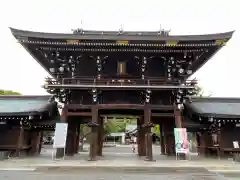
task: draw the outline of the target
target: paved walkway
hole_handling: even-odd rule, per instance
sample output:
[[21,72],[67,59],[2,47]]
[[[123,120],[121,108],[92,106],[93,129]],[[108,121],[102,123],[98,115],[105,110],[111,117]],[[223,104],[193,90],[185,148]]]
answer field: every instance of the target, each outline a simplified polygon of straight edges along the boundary
[[212,171],[225,171],[240,172],[240,163],[236,163],[231,160],[223,160],[203,158],[194,158],[191,160],[176,160],[175,157],[170,157],[162,155],[159,155],[159,149],[154,149],[154,156],[155,162],[148,162],[144,161],[144,157],[139,158],[137,154],[130,153],[129,148],[122,147],[122,148],[116,147],[118,148],[108,148],[103,151],[104,157],[98,157],[98,161],[87,161],[88,157],[88,152],[82,152],[78,155],[71,157],[66,156],[63,160],[56,160],[52,159],[52,155],[53,149],[47,147],[40,156],[34,157],[28,157],[17,159],[11,159],[0,161],[0,169],[17,169],[21,170],[28,169],[44,168],[56,167],[54,168],[60,167],[65,168],[69,167],[76,168],[120,168],[151,169],[156,168],[154,169],[175,168],[206,168]]
[[154,162],[147,162],[142,158],[129,157],[129,159],[121,159],[121,157],[117,158],[110,157],[106,158],[102,157],[97,161],[89,161],[85,160],[89,156],[86,156],[80,159],[77,155],[76,157],[67,157],[63,160],[52,160],[51,157],[47,158],[38,157],[32,158],[17,159],[13,159],[5,160],[0,162],[0,168],[25,168],[48,167],[90,167],[88,168],[95,167],[109,167],[138,168],[151,168],[155,167],[156,168],[167,167],[171,168],[171,167],[175,168],[180,167],[199,167],[211,169],[222,169],[220,170],[229,169],[240,170],[240,164],[234,162],[229,160],[214,160],[210,159],[192,160],[179,160],[171,159],[157,160]]

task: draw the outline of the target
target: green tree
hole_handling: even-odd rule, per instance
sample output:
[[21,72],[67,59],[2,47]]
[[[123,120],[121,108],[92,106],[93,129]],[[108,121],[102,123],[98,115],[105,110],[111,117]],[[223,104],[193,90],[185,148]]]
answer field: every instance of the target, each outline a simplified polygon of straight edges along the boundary
[[199,86],[197,85],[195,86],[196,96],[198,96],[202,97],[204,92],[202,88]]
[[86,125],[88,124],[81,124],[80,129],[80,135],[79,139],[80,145],[79,147],[80,151],[83,151],[84,140],[85,140],[90,132],[90,128]]
[[107,116],[104,121],[104,129],[105,135],[107,135],[111,133],[118,132],[118,125],[115,120],[111,120],[107,119]]
[[[206,94],[203,88],[201,86],[197,85],[195,87],[196,92],[196,96],[203,97],[204,95],[205,94]],[[209,92],[208,95],[206,95],[204,96],[210,97],[214,94],[211,92]]]
[[18,92],[17,92],[9,90],[4,90],[0,89],[0,95],[22,95]]
[[154,128],[154,130],[153,130],[156,135],[159,136],[160,136],[160,125],[155,125]]

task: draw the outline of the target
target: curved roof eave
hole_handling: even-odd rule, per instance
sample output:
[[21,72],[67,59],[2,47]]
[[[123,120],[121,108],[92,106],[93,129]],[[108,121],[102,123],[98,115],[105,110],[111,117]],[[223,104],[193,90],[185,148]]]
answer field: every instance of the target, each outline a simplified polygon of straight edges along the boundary
[[227,119],[227,118],[234,119],[240,119],[240,115],[234,114],[223,114],[209,113],[196,113],[196,115],[203,117],[207,117],[205,118],[210,117],[218,118]]
[[[12,28],[10,27],[12,33],[16,38],[16,36],[29,37],[41,38],[58,39],[91,39],[112,40],[147,40],[168,41],[190,41],[211,40],[230,39],[235,31],[231,31],[223,33],[212,34],[200,35],[185,35],[177,36],[179,35],[169,36],[162,36],[155,34],[158,32],[126,32],[119,36],[117,31],[84,31],[84,35],[77,34],[73,34],[53,33],[37,32],[21,30]],[[141,33],[141,35],[138,34]]]
[[192,98],[191,96],[191,101],[194,102],[218,102],[233,103],[240,103],[240,98],[238,97],[203,97],[193,96]]
[[51,99],[52,95],[0,95],[0,99],[8,99],[6,100],[11,99],[24,99],[22,100],[29,99],[34,99],[43,100],[47,100]]

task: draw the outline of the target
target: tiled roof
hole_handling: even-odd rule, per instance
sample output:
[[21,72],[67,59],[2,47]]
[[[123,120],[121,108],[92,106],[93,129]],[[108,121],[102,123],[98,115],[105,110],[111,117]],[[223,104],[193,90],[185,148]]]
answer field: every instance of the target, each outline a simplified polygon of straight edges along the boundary
[[28,31],[11,28],[10,27],[12,34],[16,37],[33,37],[40,38],[61,39],[66,39],[70,40],[72,39],[76,40],[81,39],[87,40],[91,39],[110,40],[139,40],[170,41],[194,41],[211,40],[215,40],[224,39],[229,40],[232,36],[234,31],[223,33],[214,34],[200,35],[195,35],[167,36],[160,36],[157,31],[155,32],[151,32],[129,31],[124,31],[124,33],[120,35],[119,36],[119,31],[90,31],[84,30],[84,34],[81,35],[77,34],[68,34],[52,33],[48,33],[38,32]]
[[222,98],[205,97],[201,98],[192,98],[192,102],[190,103],[185,104],[186,106],[186,108],[190,108],[193,112],[202,116],[210,116],[222,118],[239,117],[240,119],[240,98]]
[[56,106],[56,103],[54,102],[49,102],[51,96],[0,96],[0,115],[20,115],[18,114],[25,115],[37,113],[40,113],[46,111],[48,111],[48,109],[54,106]]
[[61,122],[59,117],[55,117],[55,119],[40,121],[34,122],[34,125],[45,125],[54,126],[57,124],[55,123],[60,123]]
[[184,117],[182,125],[184,126],[182,127],[189,128],[205,128],[206,126],[207,125],[201,124],[201,123],[190,119],[186,117]]

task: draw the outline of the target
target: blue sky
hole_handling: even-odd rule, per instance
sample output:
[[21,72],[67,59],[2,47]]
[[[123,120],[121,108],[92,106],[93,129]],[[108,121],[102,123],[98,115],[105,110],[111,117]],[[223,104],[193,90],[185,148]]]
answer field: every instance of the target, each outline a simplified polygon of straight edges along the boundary
[[240,84],[238,78],[240,74],[240,61],[238,56],[240,37],[240,21],[237,19],[240,17],[239,2],[235,0],[203,0],[199,1],[195,0],[147,0],[149,1],[125,0],[90,0],[86,1],[78,0],[43,0],[39,1],[33,0],[9,0],[0,2],[0,37],[1,41],[0,46],[1,55],[0,76],[1,89],[9,89],[30,95],[42,94],[46,94],[45,90],[40,87],[44,82],[44,78],[48,75],[44,70],[16,41],[12,36],[8,27],[12,27],[27,30],[49,32],[58,32],[71,33],[71,29],[81,27],[81,20],[83,29],[110,30],[118,30],[122,23],[125,30],[142,30],[144,31],[159,30],[160,24],[164,28],[172,30],[171,34],[198,34],[215,33],[236,30],[232,40],[194,75],[200,82],[206,93],[212,92],[214,96],[233,97],[240,97]]

